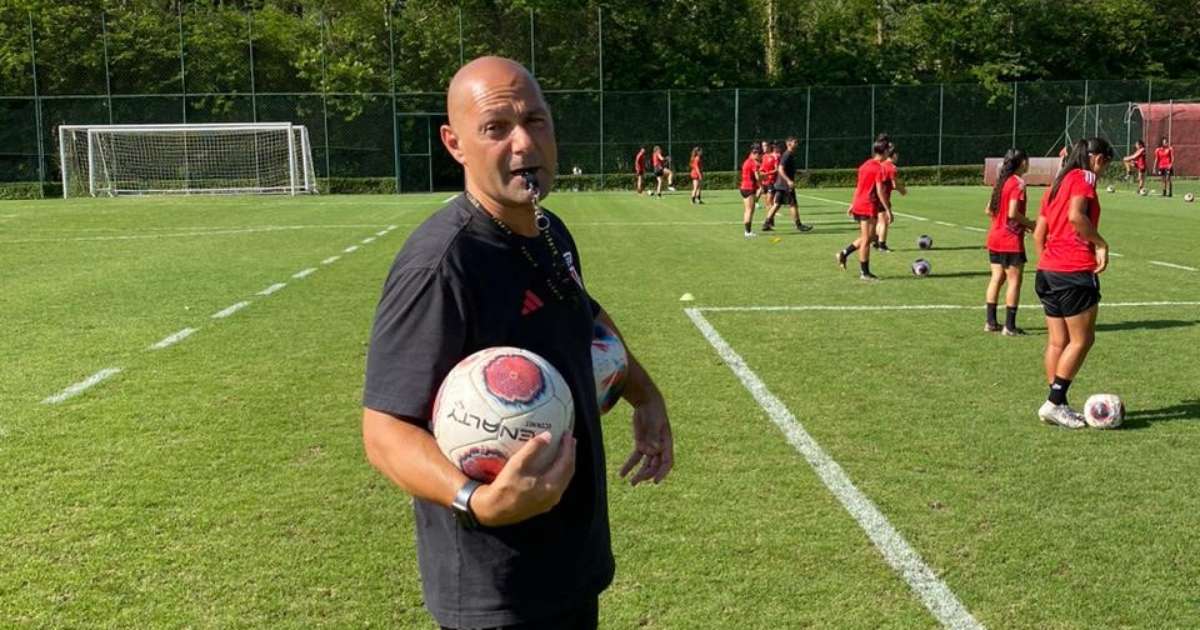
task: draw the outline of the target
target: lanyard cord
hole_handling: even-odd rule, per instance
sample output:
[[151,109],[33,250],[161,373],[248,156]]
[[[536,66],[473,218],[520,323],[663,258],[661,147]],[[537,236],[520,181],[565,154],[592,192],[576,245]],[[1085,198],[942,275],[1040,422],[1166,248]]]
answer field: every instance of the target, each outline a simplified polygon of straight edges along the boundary
[[[549,274],[543,274],[547,287],[559,302],[566,301],[567,297],[557,285],[578,287],[573,278],[563,278],[565,274],[561,254],[550,232],[550,222],[535,201],[535,223],[546,244],[551,255],[553,275],[558,276],[552,280]],[[524,238],[518,238],[509,226],[484,208],[480,202],[470,192],[464,191],[465,198],[476,208],[483,212],[508,238],[512,242],[518,245],[521,252],[533,269],[541,272],[541,266],[534,257],[527,246]],[[578,297],[578,291],[572,291],[571,299]]]

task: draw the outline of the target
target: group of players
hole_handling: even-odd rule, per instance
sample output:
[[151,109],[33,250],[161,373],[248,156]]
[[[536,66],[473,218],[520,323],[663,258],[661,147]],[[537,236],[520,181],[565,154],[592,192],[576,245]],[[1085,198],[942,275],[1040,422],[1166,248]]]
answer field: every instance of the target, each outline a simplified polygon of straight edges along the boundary
[[[1166,197],[1173,197],[1173,179],[1174,171],[1173,164],[1174,152],[1167,137],[1163,136],[1160,140],[1160,144],[1155,150],[1155,167],[1162,184],[1162,195]],[[1146,195],[1145,180],[1147,169],[1147,149],[1145,144],[1140,138],[1136,143],[1135,150],[1129,155],[1122,158],[1126,173],[1126,179],[1130,178],[1132,171],[1137,173],[1138,195]]]

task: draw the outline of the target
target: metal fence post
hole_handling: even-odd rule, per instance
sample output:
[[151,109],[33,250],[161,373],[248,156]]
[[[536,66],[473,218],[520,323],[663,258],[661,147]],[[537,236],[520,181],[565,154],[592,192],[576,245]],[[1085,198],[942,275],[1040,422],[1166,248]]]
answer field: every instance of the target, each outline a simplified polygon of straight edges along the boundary
[[[183,30],[182,9],[182,0],[176,0],[177,9],[180,64],[181,72],[180,79],[181,83],[182,119],[183,123],[187,124],[187,99],[186,78],[185,47]],[[185,164],[186,162],[186,148],[185,150]]]
[[460,57],[460,67],[465,64],[465,55],[463,33],[463,20],[461,3],[458,6],[458,34]]
[[256,87],[255,71],[254,48],[253,21],[253,8],[251,7],[247,14],[249,65],[251,102],[252,104],[252,122],[258,123],[257,114]]
[[106,88],[106,100],[108,112],[108,123],[112,125],[114,121],[111,82],[111,76],[108,43],[108,36],[106,22],[106,11],[102,8],[101,13],[102,37],[104,61],[104,68]]
[[599,156],[600,188],[605,189],[605,170],[604,147],[605,140],[604,133],[604,92],[603,59],[603,33],[602,8],[598,6],[597,11],[598,45],[598,67],[599,73],[598,77],[599,87]]
[[805,170],[809,169],[810,126],[811,114],[812,91],[811,86],[807,86],[806,105],[805,128]]
[[1018,100],[1018,88],[1019,84],[1018,80],[1013,82],[1012,123],[1012,141],[1011,148],[1017,148],[1017,122]]
[[534,12],[531,6],[528,11],[529,15],[530,43],[530,74],[536,78],[536,61],[535,38]]
[[[401,182],[399,137],[395,81],[393,12],[391,6],[386,9],[385,19],[387,24],[389,40],[389,90],[391,98],[391,124],[393,128],[393,153],[395,188],[396,194],[400,194],[402,190]],[[428,170],[432,171],[431,157]]]
[[671,100],[671,89],[666,89],[667,117],[667,154],[668,158],[672,159],[672,166],[674,166],[673,161],[673,145],[672,122],[671,109],[672,105]]
[[39,198],[45,198],[45,157],[43,141],[43,128],[41,114],[41,100],[39,94],[34,27],[31,10],[27,11],[29,30],[29,41],[31,56],[31,67],[34,104],[36,140],[38,163],[39,189]]
[[938,153],[938,183],[941,184],[941,172],[943,160],[943,140],[944,118],[944,83],[939,84],[939,98]]
[[[321,90],[323,121],[323,130],[325,150],[325,158],[326,174],[327,180],[332,181],[332,174],[330,168],[330,155],[327,98],[326,52],[327,46],[326,24],[324,12],[322,11],[318,13],[321,25]],[[326,186],[332,193],[332,183]]]
[[1089,96],[1089,80],[1084,80],[1084,98],[1082,110],[1083,116],[1083,120],[1081,124],[1081,137],[1086,134],[1086,119],[1088,114]]
[[739,153],[738,149],[739,141],[738,133],[739,129],[740,88],[735,88],[734,116],[733,127],[733,170],[738,172],[739,164],[738,166]]
[[875,129],[875,119],[876,97],[876,84],[871,84],[871,97],[870,104],[871,102],[870,121],[870,136],[869,143],[873,143],[876,136]]

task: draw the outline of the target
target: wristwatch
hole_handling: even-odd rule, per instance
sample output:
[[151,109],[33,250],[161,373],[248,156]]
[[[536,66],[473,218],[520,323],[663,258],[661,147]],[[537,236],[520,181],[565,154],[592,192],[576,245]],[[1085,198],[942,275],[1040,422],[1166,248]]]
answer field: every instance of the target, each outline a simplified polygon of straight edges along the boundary
[[458,491],[455,496],[451,505],[451,508],[460,525],[468,529],[474,529],[480,525],[470,506],[470,500],[473,494],[482,484],[482,483],[473,479],[469,479]]

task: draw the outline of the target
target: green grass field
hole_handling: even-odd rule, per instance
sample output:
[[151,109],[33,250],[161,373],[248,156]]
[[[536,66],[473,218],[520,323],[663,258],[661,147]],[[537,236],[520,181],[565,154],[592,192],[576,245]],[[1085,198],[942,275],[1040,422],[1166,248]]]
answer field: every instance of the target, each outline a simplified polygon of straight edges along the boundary
[[[783,219],[776,238],[742,239],[737,194],[717,190],[698,208],[681,192],[660,200],[625,194],[556,194],[545,204],[563,215],[580,245],[588,288],[603,303],[666,394],[676,437],[677,467],[664,485],[629,488],[615,474],[630,446],[628,405],[605,417],[617,579],[601,600],[604,628],[925,628],[939,622],[775,423],[789,421],[765,410],[684,310],[709,324],[980,623],[991,628],[1194,627],[1200,616],[1200,492],[1200,392],[1195,350],[1200,344],[1200,206],[1180,199],[1196,185],[1182,182],[1174,199],[1105,193],[1102,230],[1120,256],[1105,275],[1096,347],[1071,391],[1073,404],[1101,390],[1122,395],[1131,413],[1121,431],[1065,431],[1043,426],[1034,415],[1045,394],[1041,363],[1045,329],[1027,272],[1020,323],[1032,336],[1008,339],[981,332],[987,264],[983,243],[985,188],[921,188],[896,201],[895,253],[874,257],[875,285],[835,267],[832,254],[855,233],[843,211],[848,189],[804,190],[800,210],[818,229],[797,235]],[[9,202],[0,204],[0,547],[0,626],[79,627],[433,627],[421,602],[409,500],[367,465],[361,448],[359,399],[369,327],[383,278],[407,234],[448,194],[398,197],[204,198]],[[962,306],[937,310],[707,310],[716,307]],[[60,403],[43,402],[109,367],[122,371]],[[914,279],[907,268],[918,255],[932,260],[933,276]],[[150,347],[186,328],[194,332],[166,348]],[[934,251],[915,250],[919,233],[934,237]],[[241,301],[249,304],[222,319],[211,316]]]

